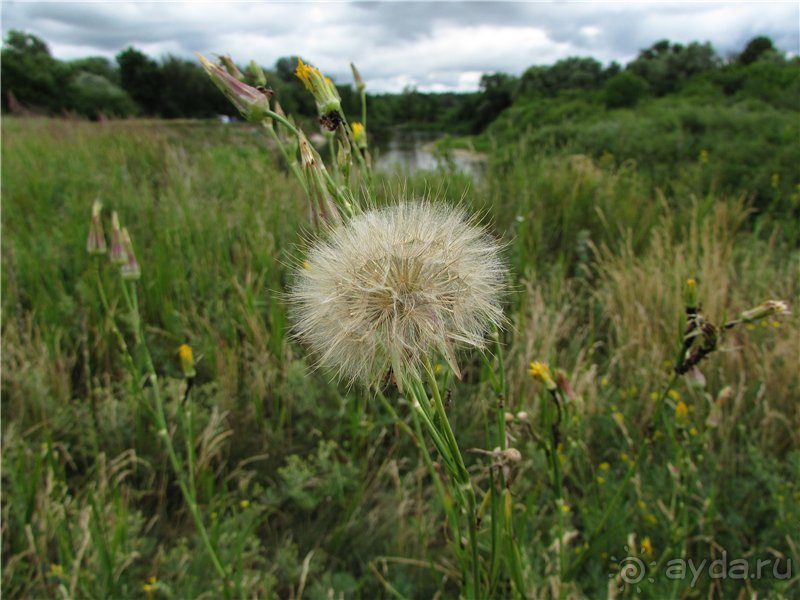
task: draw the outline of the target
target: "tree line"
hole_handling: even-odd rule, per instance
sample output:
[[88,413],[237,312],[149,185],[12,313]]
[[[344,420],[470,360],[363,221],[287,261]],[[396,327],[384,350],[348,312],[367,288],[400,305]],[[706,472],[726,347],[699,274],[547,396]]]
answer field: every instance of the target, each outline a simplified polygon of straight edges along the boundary
[[[643,97],[676,93],[701,74],[712,74],[713,82],[730,94],[747,85],[752,70],[746,68],[756,62],[781,63],[788,61],[767,36],[754,37],[739,54],[722,58],[709,43],[674,44],[667,40],[657,41],[624,67],[616,63],[605,66],[594,58],[571,57],[547,66],[532,66],[519,76],[502,73],[484,73],[477,93],[422,93],[411,87],[398,94],[369,94],[370,127],[374,130],[392,126],[430,128],[457,134],[481,133],[500,113],[517,101],[539,97],[556,97],[569,89],[600,94],[607,108],[634,107]],[[230,103],[215,88],[196,61],[167,56],[157,61],[131,46],[118,54],[113,62],[101,56],[65,61],[54,58],[45,42],[32,34],[11,30],[5,38],[2,51],[2,111],[57,115],[73,114],[93,119],[104,117],[208,118],[233,112]],[[315,118],[316,105],[293,74],[298,57],[282,57],[269,69],[265,69],[267,80],[286,111],[302,117]],[[345,110],[352,115],[360,114],[358,95],[350,85],[338,85]]]

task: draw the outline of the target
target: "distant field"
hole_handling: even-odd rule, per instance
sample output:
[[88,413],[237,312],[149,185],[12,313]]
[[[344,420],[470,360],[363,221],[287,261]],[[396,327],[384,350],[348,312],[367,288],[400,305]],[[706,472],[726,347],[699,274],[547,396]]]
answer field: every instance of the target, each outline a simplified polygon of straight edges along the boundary
[[[292,263],[303,256],[309,214],[305,194],[269,143],[253,127],[191,122],[129,121],[97,122],[2,118],[2,590],[4,597],[295,598],[459,597],[459,571],[436,486],[417,447],[387,408],[357,388],[337,386],[289,336],[284,297]],[[510,475],[511,503],[525,586],[531,598],[631,597],[668,598],[797,597],[800,592],[800,259],[797,191],[786,182],[792,151],[782,137],[772,155],[785,180],[758,169],[759,211],[753,211],[753,189],[730,190],[707,172],[708,158],[695,149],[653,166],[545,145],[542,131],[483,139],[489,151],[486,176],[475,181],[455,170],[377,176],[382,202],[427,195],[475,210],[503,242],[511,276],[502,346],[508,390],[503,400],[511,443],[523,456]],[[487,490],[491,456],[470,449],[492,450],[497,396],[479,356],[466,355],[447,410],[477,488]],[[668,387],[681,334],[686,279],[696,277],[701,311],[718,326],[770,298],[788,301],[793,313],[731,328],[696,373]],[[117,267],[86,253],[92,202],[102,200],[106,230],[111,210],[129,230],[142,273],[136,288],[144,341],[127,307]],[[554,417],[548,393],[528,374],[531,361],[543,361],[569,384],[557,452],[564,498],[556,503],[546,443]],[[151,351],[173,445],[196,489],[196,515],[187,508],[157,424],[152,384],[129,373],[146,371],[142,340]],[[675,560],[696,565],[723,557],[746,560],[748,574],[668,576]],[[180,344],[192,345],[197,372],[189,401],[178,353]],[[634,557],[650,567],[635,586],[621,584],[620,567]],[[386,396],[403,423],[411,423],[409,402],[394,388]],[[664,390],[667,428],[653,432],[654,410]],[[230,578],[224,581],[206,549],[211,545]],[[493,545],[489,525],[481,525],[481,551]],[[726,173],[722,158],[711,155],[715,173]],[[511,584],[500,584],[496,597],[511,596]],[[757,560],[772,561],[752,578]],[[198,534],[197,518],[206,526],[208,541]]]

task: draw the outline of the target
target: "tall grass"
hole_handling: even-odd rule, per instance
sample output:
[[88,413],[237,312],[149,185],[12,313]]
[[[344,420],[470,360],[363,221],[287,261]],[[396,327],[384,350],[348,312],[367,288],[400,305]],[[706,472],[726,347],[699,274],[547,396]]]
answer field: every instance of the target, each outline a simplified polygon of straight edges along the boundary
[[[84,252],[91,202],[99,197],[130,229],[143,272],[140,304],[147,340],[165,395],[165,411],[179,452],[185,447],[180,420],[184,385],[176,348],[190,342],[198,359],[191,414],[197,501],[213,545],[230,572],[234,595],[253,597],[457,597],[460,567],[445,543],[450,533],[425,461],[385,407],[311,369],[303,349],[288,340],[282,297],[307,215],[304,194],[275,152],[247,127],[3,119],[2,306],[3,592],[10,597],[218,597],[222,590],[140,394],[143,384],[126,372],[111,323],[116,322],[129,340],[134,333],[111,269]],[[702,311],[718,324],[769,297],[795,301],[800,291],[800,256],[771,220],[754,221],[741,197],[720,197],[689,173],[674,173],[680,198],[653,189],[635,167],[580,156],[539,154],[524,143],[495,150],[485,179],[475,182],[448,171],[377,182],[384,195],[401,186],[410,196],[430,192],[480,208],[506,245],[513,278],[508,310],[511,325],[501,341],[505,357],[507,432],[524,458],[511,474],[510,490],[529,597],[597,597],[618,589],[618,562],[629,553],[658,564],[640,587],[643,597],[796,593],[797,579],[715,580],[669,580],[663,574],[670,558],[781,556],[800,564],[796,528],[800,507],[800,374],[800,319],[797,315],[733,329],[723,339],[722,348],[701,363],[705,386],[686,378],[667,389],[681,330],[685,278],[698,278]],[[451,416],[462,447],[491,450],[498,399],[486,368],[473,356],[453,390]],[[555,502],[545,441],[555,417],[547,392],[527,374],[532,359],[563,369],[572,388],[561,423],[562,502]],[[478,483],[490,477],[491,456],[468,452],[469,470]],[[649,430],[662,394],[667,428],[652,437]],[[411,426],[411,407],[390,396],[395,411]],[[102,308],[97,275],[111,304]],[[679,401],[689,408],[685,418],[675,414]],[[479,543],[491,544],[486,524]]]

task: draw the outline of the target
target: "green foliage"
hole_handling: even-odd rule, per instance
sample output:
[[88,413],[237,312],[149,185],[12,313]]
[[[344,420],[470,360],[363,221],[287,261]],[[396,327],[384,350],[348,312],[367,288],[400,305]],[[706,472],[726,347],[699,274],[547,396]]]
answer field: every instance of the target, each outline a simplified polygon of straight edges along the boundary
[[9,94],[13,94],[17,100],[34,107],[38,107],[49,112],[60,112],[68,106],[63,95],[68,86],[70,70],[68,66],[52,57],[46,44],[35,36],[18,31],[11,30],[5,39],[2,52],[2,67],[3,110],[9,110]]
[[108,116],[125,116],[131,114],[135,111],[135,105],[127,93],[104,76],[81,70],[71,81],[69,91],[70,96],[74,99],[71,103],[73,109],[80,114],[89,117],[94,117],[100,114]]
[[[61,591],[84,597],[225,595],[152,424],[140,382],[127,377],[110,324],[112,317],[132,343],[132,329],[118,300],[105,312],[98,298],[96,262],[84,252],[91,200],[99,196],[130,230],[143,271],[141,307],[178,453],[187,455],[180,420],[184,387],[175,348],[188,340],[195,349],[198,376],[188,405],[196,437],[194,478],[206,529],[223,562],[230,567],[232,596],[303,597],[379,597],[391,586],[409,597],[458,596],[447,522],[417,448],[384,407],[353,390],[339,389],[311,369],[302,349],[286,338],[281,297],[306,217],[303,192],[245,126],[84,123],[8,118],[3,120],[3,303],[3,594],[37,597]],[[770,297],[797,298],[799,256],[788,231],[789,212],[748,222],[741,202],[717,192],[701,175],[714,156],[690,169],[673,168],[671,188],[653,191],[649,174],[634,162],[547,151],[532,133],[493,150],[485,178],[469,185],[454,175],[413,176],[406,184],[408,195],[439,189],[445,198],[478,208],[507,243],[513,290],[506,311],[512,324],[503,337],[508,388],[503,411],[527,413],[525,422],[514,416],[506,429],[523,458],[509,479],[525,581],[532,594],[545,595],[555,586],[576,597],[604,594],[633,535],[640,552],[645,535],[653,547],[654,583],[641,587],[644,599],[707,592],[720,582],[704,577],[694,587],[664,578],[664,561],[681,556],[701,561],[723,546],[730,556],[797,556],[795,522],[800,508],[797,393],[798,315],[734,332],[723,351],[704,361],[705,388],[681,381],[666,398],[670,419],[679,399],[690,406],[687,419],[651,442],[633,480],[626,477],[652,421],[653,395],[664,391],[686,275],[697,275],[703,309],[717,321]],[[453,384],[450,414],[462,448],[493,449],[489,432],[497,407],[487,371],[475,357],[465,361],[463,381]],[[535,358],[567,372],[574,395],[564,406],[562,434],[566,510],[555,507],[546,452],[541,443],[553,420],[550,397],[526,373]],[[787,593],[787,581],[767,577],[747,583],[762,595]],[[551,573],[558,559],[552,543],[560,526],[568,533],[562,578]],[[489,477],[490,457],[468,452],[468,466],[477,481]],[[120,297],[113,271],[101,260],[99,274],[109,298]],[[412,407],[391,389],[388,402],[407,424]],[[491,514],[484,515],[480,545],[490,547]],[[743,582],[727,580],[724,591],[736,595]],[[397,182],[381,179],[379,188],[392,195]],[[689,128],[694,113],[676,113]],[[611,138],[635,123],[623,120]]]
[[605,104],[607,108],[632,108],[649,92],[649,86],[647,81],[629,72],[624,72],[616,75],[607,81],[604,88]]

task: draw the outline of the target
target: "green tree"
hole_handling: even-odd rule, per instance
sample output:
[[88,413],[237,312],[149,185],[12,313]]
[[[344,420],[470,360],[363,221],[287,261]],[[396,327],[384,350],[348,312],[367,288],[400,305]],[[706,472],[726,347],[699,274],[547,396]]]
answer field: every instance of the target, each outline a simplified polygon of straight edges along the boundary
[[162,88],[159,101],[161,115],[165,118],[189,117],[198,118],[205,118],[220,114],[232,114],[231,104],[217,89],[202,69],[195,62],[183,60],[169,55],[162,62],[160,66],[160,77],[162,84]]
[[105,77],[88,71],[80,71],[71,80],[69,88],[69,109],[89,118],[97,118],[101,115],[110,116],[126,116],[136,112],[136,106],[128,94],[120,87]]
[[156,115],[160,113],[161,105],[160,99],[162,92],[162,81],[161,70],[156,62],[135,48],[130,47],[117,55],[116,60],[119,65],[121,86],[137,104],[143,113],[150,115]]
[[604,90],[604,99],[607,108],[631,108],[635,106],[641,98],[647,94],[649,90],[649,85],[644,79],[630,72],[626,71],[618,74],[607,81]]
[[775,49],[772,41],[769,37],[763,36],[757,36],[749,41],[745,48],[738,58],[738,62],[743,65],[749,65],[756,61],[766,53],[775,52]]
[[69,81],[70,69],[66,64],[52,57],[45,42],[33,35],[11,29],[4,41],[2,56],[1,84],[3,92],[2,105],[4,110],[8,109],[8,94],[13,94],[16,99],[26,105],[39,108],[51,113],[63,111],[67,105],[65,94]]

